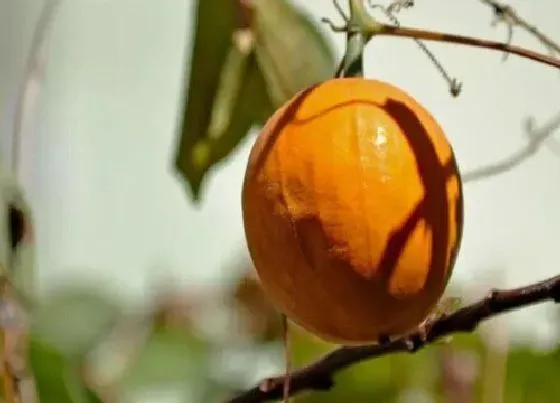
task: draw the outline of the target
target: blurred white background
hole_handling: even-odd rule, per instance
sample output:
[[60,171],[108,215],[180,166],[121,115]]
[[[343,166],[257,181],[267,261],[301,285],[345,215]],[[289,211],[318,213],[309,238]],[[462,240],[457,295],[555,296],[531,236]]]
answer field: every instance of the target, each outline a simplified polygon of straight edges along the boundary
[[[39,282],[44,291],[63,281],[77,280],[113,289],[123,298],[138,302],[150,295],[150,283],[160,277],[170,277],[188,287],[217,284],[230,278],[240,256],[246,256],[240,206],[240,190],[247,156],[254,137],[250,136],[227,162],[212,174],[201,206],[192,205],[181,180],[172,169],[185,57],[190,54],[193,5],[189,0],[62,0],[51,31],[40,91],[25,131],[22,178],[36,216]],[[559,113],[560,73],[552,68],[513,56],[503,63],[502,53],[445,44],[428,44],[451,74],[463,82],[463,92],[457,100],[450,97],[442,77],[412,41],[382,36],[371,43],[366,52],[366,75],[392,82],[414,95],[437,117],[453,143],[460,167],[465,172],[508,156],[526,145],[523,121],[532,116],[541,125]],[[461,253],[454,272],[453,283],[479,285],[482,293],[491,286],[519,286],[557,273],[560,232],[560,157],[544,145],[537,154],[509,173],[465,185],[465,229]],[[23,77],[31,34],[44,2],[35,0],[0,0],[0,137],[5,140],[12,132],[14,101]],[[506,39],[506,27],[491,28],[492,11],[477,1],[419,0],[414,8],[400,16],[402,24],[499,40]],[[552,37],[560,40],[560,3],[554,0],[526,1],[510,1],[517,11]],[[517,336],[530,336],[540,340],[549,335],[544,306],[507,316]],[[318,20],[325,16],[339,21],[330,0],[297,1]],[[545,52],[534,38],[520,31],[514,34],[515,43]],[[331,34],[341,55],[345,37]],[[8,159],[6,147],[2,148],[3,160]]]

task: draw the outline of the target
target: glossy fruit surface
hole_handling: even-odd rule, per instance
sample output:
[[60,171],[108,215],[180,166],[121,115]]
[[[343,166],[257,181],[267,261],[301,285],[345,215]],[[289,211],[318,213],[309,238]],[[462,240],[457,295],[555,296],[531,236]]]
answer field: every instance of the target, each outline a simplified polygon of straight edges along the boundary
[[274,113],[262,129],[251,151],[242,192],[243,217],[248,248],[263,288],[279,309],[298,325],[327,341],[348,344],[374,342],[382,335],[399,335],[413,329],[427,316],[441,298],[450,277],[462,237],[463,203],[461,181],[452,149],[442,129],[428,111],[401,89],[381,81],[357,78],[341,78],[329,80],[300,92]]

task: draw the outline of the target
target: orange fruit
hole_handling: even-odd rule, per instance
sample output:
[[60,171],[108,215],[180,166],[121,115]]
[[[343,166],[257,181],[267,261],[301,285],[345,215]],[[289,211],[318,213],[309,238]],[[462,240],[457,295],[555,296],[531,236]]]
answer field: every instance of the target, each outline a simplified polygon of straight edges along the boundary
[[418,326],[436,306],[448,283],[462,237],[463,207],[462,184],[452,149],[441,127],[427,110],[403,90],[382,81],[359,78],[338,78],[304,89],[276,111],[263,127],[251,151],[242,190],[242,208],[247,245],[262,286],[274,304],[296,324],[326,341],[344,344],[374,343],[381,337],[402,335]]

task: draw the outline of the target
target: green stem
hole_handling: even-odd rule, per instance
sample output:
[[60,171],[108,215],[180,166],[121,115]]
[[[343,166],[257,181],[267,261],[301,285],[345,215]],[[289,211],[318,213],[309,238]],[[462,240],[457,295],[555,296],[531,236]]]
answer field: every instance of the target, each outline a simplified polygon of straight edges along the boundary
[[363,77],[363,56],[364,40],[361,34],[357,33],[347,33],[346,51],[336,75],[338,77]]
[[375,31],[375,26],[381,28],[381,24],[379,24],[370,16],[365,7],[364,0],[349,0],[350,15],[348,23],[347,39],[346,44],[346,50],[342,61],[336,73],[335,77],[363,77],[363,54],[364,48]]

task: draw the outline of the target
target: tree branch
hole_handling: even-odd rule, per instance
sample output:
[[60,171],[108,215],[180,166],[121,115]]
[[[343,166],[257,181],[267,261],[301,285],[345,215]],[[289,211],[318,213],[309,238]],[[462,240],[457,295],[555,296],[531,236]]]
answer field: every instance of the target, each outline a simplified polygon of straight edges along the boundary
[[493,50],[499,50],[551,66],[556,68],[560,68],[560,60],[554,57],[517,46],[499,42],[460,35],[430,31],[419,29],[384,25],[382,30],[375,35],[385,35],[419,39],[427,41],[431,41],[444,42],[471,46]]
[[495,18],[493,25],[500,23],[504,23],[508,29],[508,44],[510,43],[513,36],[513,30],[515,27],[519,27],[532,35],[548,49],[551,54],[560,53],[560,45],[543,33],[536,27],[523,18],[510,6],[498,2],[494,0],[481,0],[482,3],[491,7]]
[[462,176],[463,183],[478,181],[476,180],[484,179],[508,172],[520,165],[539,151],[541,147],[547,140],[551,140],[555,132],[560,126],[560,114],[556,114],[548,123],[535,130],[532,120],[528,120],[526,133],[528,140],[526,146],[509,156],[500,161],[465,172]]
[[[327,354],[315,362],[292,373],[290,377],[290,394],[294,395],[307,390],[330,390],[334,385],[334,376],[341,371],[359,362],[393,353],[413,353],[451,334],[473,332],[480,323],[498,315],[523,307],[551,300],[560,303],[560,275],[536,283],[518,288],[491,291],[486,297],[476,302],[447,315],[442,316],[420,327],[411,334],[383,344],[360,346],[347,346],[338,348]],[[272,401],[282,396],[284,376],[266,379],[256,386],[232,397],[225,403],[258,403]]]
[[[516,55],[560,69],[560,59],[554,57],[517,46],[504,43],[461,35],[383,24],[375,20],[368,12],[365,5],[365,0],[349,0],[357,17],[349,23],[347,18],[343,26],[336,26],[330,19],[323,18],[322,21],[328,24],[334,32],[358,33],[368,41],[375,36],[391,36],[402,37],[419,40],[451,43],[501,51]],[[538,37],[542,42],[543,38],[539,31],[531,30],[530,32]],[[521,26],[525,29],[531,28],[527,23]],[[523,21],[518,18],[515,22],[520,25]],[[339,0],[332,0],[336,5]],[[545,42],[549,47],[551,43]]]

